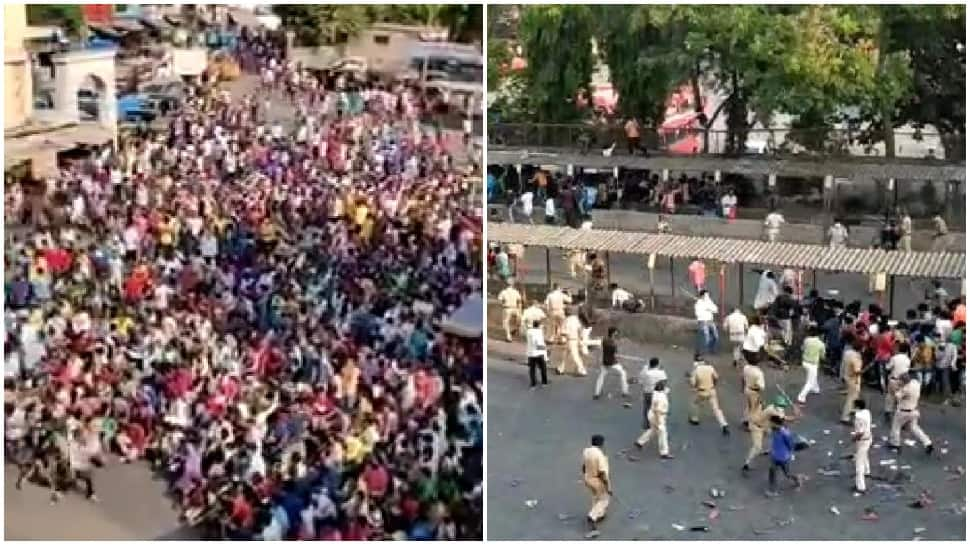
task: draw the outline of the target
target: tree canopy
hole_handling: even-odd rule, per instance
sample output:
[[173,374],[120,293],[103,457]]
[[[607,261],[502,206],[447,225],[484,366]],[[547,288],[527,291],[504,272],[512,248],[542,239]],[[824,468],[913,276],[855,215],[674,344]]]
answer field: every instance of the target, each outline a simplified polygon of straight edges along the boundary
[[[859,130],[858,135],[868,142],[887,141],[887,152],[892,153],[892,129],[907,124],[931,124],[943,135],[948,154],[953,153],[965,132],[965,7],[961,5],[639,5],[539,6],[520,6],[518,36],[529,64],[524,89],[538,119],[548,122],[570,121],[584,115],[570,100],[579,88],[587,87],[597,60],[607,63],[613,85],[619,96],[618,113],[655,124],[662,121],[668,96],[683,85],[691,85],[698,100],[702,85],[727,97],[709,119],[700,118],[706,130],[722,114],[728,126],[728,149],[740,150],[754,121],[768,126],[774,113],[791,114],[793,128],[811,129],[793,132],[801,144],[811,149],[823,149],[831,139],[831,128],[838,123]],[[592,39],[598,46],[598,59],[593,58]]]
[[275,13],[280,16],[286,26],[295,32],[300,43],[309,46],[332,43],[344,36],[353,36],[366,26],[375,22],[388,22],[418,25],[439,25],[447,28],[452,39],[468,42],[481,41],[482,15],[482,5],[449,4],[445,5],[423,4],[370,5],[324,4],[287,4],[274,6]]

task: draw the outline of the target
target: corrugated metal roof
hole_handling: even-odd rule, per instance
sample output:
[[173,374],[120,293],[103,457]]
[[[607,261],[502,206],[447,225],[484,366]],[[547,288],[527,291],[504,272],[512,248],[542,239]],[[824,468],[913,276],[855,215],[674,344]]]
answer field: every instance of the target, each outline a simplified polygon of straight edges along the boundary
[[961,279],[966,275],[966,254],[939,252],[907,252],[860,248],[833,249],[822,245],[787,243],[771,243],[757,240],[704,237],[607,230],[587,230],[553,226],[495,223],[487,224],[488,241],[535,246],[639,254],[654,254],[678,258],[695,258],[732,263],[740,262],[798,269],[846,272],[865,274],[883,273],[894,275]]

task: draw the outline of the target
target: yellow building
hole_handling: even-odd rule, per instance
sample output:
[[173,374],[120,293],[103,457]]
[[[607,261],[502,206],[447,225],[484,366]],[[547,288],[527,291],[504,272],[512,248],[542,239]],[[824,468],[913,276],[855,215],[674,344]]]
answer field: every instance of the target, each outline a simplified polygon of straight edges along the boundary
[[5,130],[25,124],[30,115],[32,108],[32,78],[29,58],[24,47],[25,33],[27,26],[26,8],[24,4],[8,4],[4,3],[4,57],[5,69],[4,73],[5,91]]

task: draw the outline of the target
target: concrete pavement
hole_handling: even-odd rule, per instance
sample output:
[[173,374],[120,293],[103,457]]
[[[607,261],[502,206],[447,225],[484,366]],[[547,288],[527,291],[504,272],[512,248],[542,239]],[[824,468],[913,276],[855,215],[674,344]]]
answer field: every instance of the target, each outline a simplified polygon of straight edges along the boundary
[[113,455],[107,467],[95,470],[95,489],[99,499],[97,503],[87,501],[79,491],[67,492],[57,504],[49,503],[49,490],[27,482],[21,491],[15,489],[17,469],[9,465],[5,466],[4,499],[4,535],[6,539],[27,540],[179,540],[199,538],[193,530],[182,526],[178,519],[178,514],[164,494],[164,483],[155,480],[145,464],[120,464]]
[[[898,456],[875,446],[869,456],[875,475],[889,474],[881,460],[894,460],[916,479],[897,486],[870,478],[868,495],[854,498],[851,491],[852,460],[838,460],[839,455],[849,451],[849,431],[837,422],[842,399],[832,378],[821,379],[822,395],[810,397],[805,414],[792,429],[817,443],[797,456],[793,470],[810,478],[801,491],[784,490],[780,498],[766,498],[767,460],[759,457],[747,479],[739,472],[749,445],[748,435],[739,428],[741,402],[738,373],[726,362],[718,361],[720,402],[733,433],[724,438],[710,414],[702,413],[700,427],[687,425],[688,393],[684,374],[690,367],[690,352],[661,345],[636,345],[623,340],[620,345],[621,362],[633,377],[647,358],[657,355],[671,378],[671,408],[668,425],[673,460],[661,461],[654,442],[641,452],[631,446],[640,430],[641,407],[638,385],[632,385],[634,407],[623,409],[615,376],[608,377],[605,396],[598,402],[590,399],[599,364],[589,365],[590,376],[581,378],[550,376],[550,387],[530,392],[521,343],[511,344],[489,338],[488,385],[488,538],[492,540],[527,539],[532,540],[581,539],[585,531],[584,518],[590,504],[588,493],[580,481],[581,452],[593,433],[605,434],[615,491],[607,519],[601,526],[601,540],[676,539],[766,539],[965,539],[965,477],[949,467],[965,465],[965,409],[925,406],[920,423],[938,446],[938,453],[928,458],[921,448],[906,446]],[[769,392],[779,383],[793,397],[804,379],[800,368],[786,373],[765,369]],[[932,493],[936,504],[924,510],[906,505],[924,488]],[[884,445],[889,426],[876,417],[875,444]],[[829,463],[841,470],[841,476],[823,476],[816,471]],[[882,407],[879,393],[868,390],[863,393],[870,404]],[[878,514],[879,521],[860,520],[868,506]],[[726,497],[714,499],[708,494],[711,486],[725,489]],[[710,532],[690,532],[690,526],[708,525]],[[701,502],[715,501],[717,514],[712,520],[713,510]],[[595,350],[586,362],[598,362],[600,354]],[[626,450],[637,458],[629,458],[619,453]],[[672,524],[689,528],[679,532]],[[829,511],[834,505],[840,514]]]

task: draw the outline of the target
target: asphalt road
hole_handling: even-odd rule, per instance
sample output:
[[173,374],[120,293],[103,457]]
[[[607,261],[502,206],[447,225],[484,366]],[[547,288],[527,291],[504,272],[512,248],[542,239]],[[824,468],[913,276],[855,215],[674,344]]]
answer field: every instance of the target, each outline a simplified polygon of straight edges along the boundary
[[[966,478],[943,467],[963,465],[965,460],[965,409],[925,406],[920,423],[939,449],[931,458],[920,448],[907,446],[898,456],[875,446],[869,454],[875,476],[889,471],[879,461],[894,459],[897,465],[908,465],[915,480],[894,490],[887,482],[870,479],[868,495],[852,497],[852,460],[837,461],[840,453],[849,452],[849,431],[837,422],[842,399],[833,380],[826,377],[821,381],[822,395],[810,397],[806,412],[792,429],[817,443],[797,456],[792,469],[811,478],[799,492],[784,488],[781,498],[767,498],[763,493],[767,486],[767,459],[757,459],[748,478],[739,471],[749,446],[748,435],[738,427],[742,408],[738,374],[727,362],[717,363],[723,381],[719,389],[720,402],[733,433],[723,438],[711,415],[702,412],[700,427],[687,425],[688,394],[684,374],[690,366],[690,354],[682,349],[660,346],[636,346],[621,340],[620,353],[627,372],[634,377],[643,363],[634,359],[659,356],[671,379],[671,409],[667,424],[673,461],[659,459],[654,441],[641,452],[631,446],[639,432],[641,410],[638,385],[630,386],[635,398],[632,409],[622,408],[616,376],[609,377],[605,391],[613,394],[598,401],[590,399],[599,364],[588,366],[591,375],[585,378],[550,376],[551,386],[530,392],[522,346],[490,339],[487,383],[488,437],[488,539],[552,540],[581,539],[585,532],[584,518],[590,507],[589,495],[580,481],[581,452],[594,432],[605,435],[615,492],[606,521],[601,526],[601,540],[679,539],[736,540],[836,539],[840,540],[941,539],[964,540]],[[802,371],[765,371],[770,391],[779,382],[793,398],[802,384]],[[932,492],[936,504],[920,511],[906,505],[924,488]],[[725,489],[726,497],[716,499],[718,516],[711,519],[713,509],[705,506],[711,486]],[[889,426],[876,417],[875,444],[884,445]],[[827,463],[837,464],[842,476],[823,476],[816,471]],[[866,508],[871,506],[879,516],[878,522],[861,520]],[[864,394],[871,406],[882,399],[871,389]],[[689,531],[696,524],[708,525],[710,533]],[[599,361],[596,351],[586,361]],[[630,460],[620,450],[640,458]],[[679,532],[673,523],[689,528]]]
[[[723,301],[727,312],[740,302],[747,308],[752,307],[760,276],[753,271],[758,265],[745,265],[743,276],[735,265],[726,267],[723,291],[721,287],[717,269],[709,265],[706,276],[707,286],[715,303]],[[609,260],[610,278],[620,286],[648,300],[650,285],[645,256],[612,253]],[[669,258],[657,257],[654,274],[654,289],[658,297],[670,297],[672,293],[679,299],[687,300],[687,296],[694,292],[686,271],[691,261],[684,259],[673,259],[673,287],[671,283],[671,268]],[[847,302],[858,299],[867,304],[877,301],[868,291],[868,279],[862,275],[818,272],[815,276],[815,286],[824,297],[829,289],[838,289],[838,297]],[[894,317],[903,317],[906,310],[912,308],[922,301],[924,292],[930,285],[930,279],[901,277],[896,279],[893,301]],[[544,248],[527,247],[522,271],[526,284],[546,285],[546,260]],[[565,251],[550,249],[550,263],[552,270],[552,282],[581,290],[584,278],[572,279],[569,274]],[[944,280],[943,285],[953,298],[960,295],[960,282]],[[812,288],[812,273],[804,273],[803,278],[805,293]],[[494,282],[490,284],[490,291],[496,292],[502,288]],[[739,276],[743,282],[743,294],[739,281]],[[888,293],[884,302],[888,305]]]
[[23,490],[15,490],[17,470],[8,464],[5,468],[4,497],[4,538],[16,540],[175,540],[198,539],[193,531],[181,525],[170,501],[165,497],[163,483],[154,479],[144,464],[125,465],[118,462],[112,456],[107,467],[95,471],[95,487],[99,500],[96,504],[86,500],[79,491],[67,492],[57,504],[49,503],[49,490],[32,483],[25,483]]

